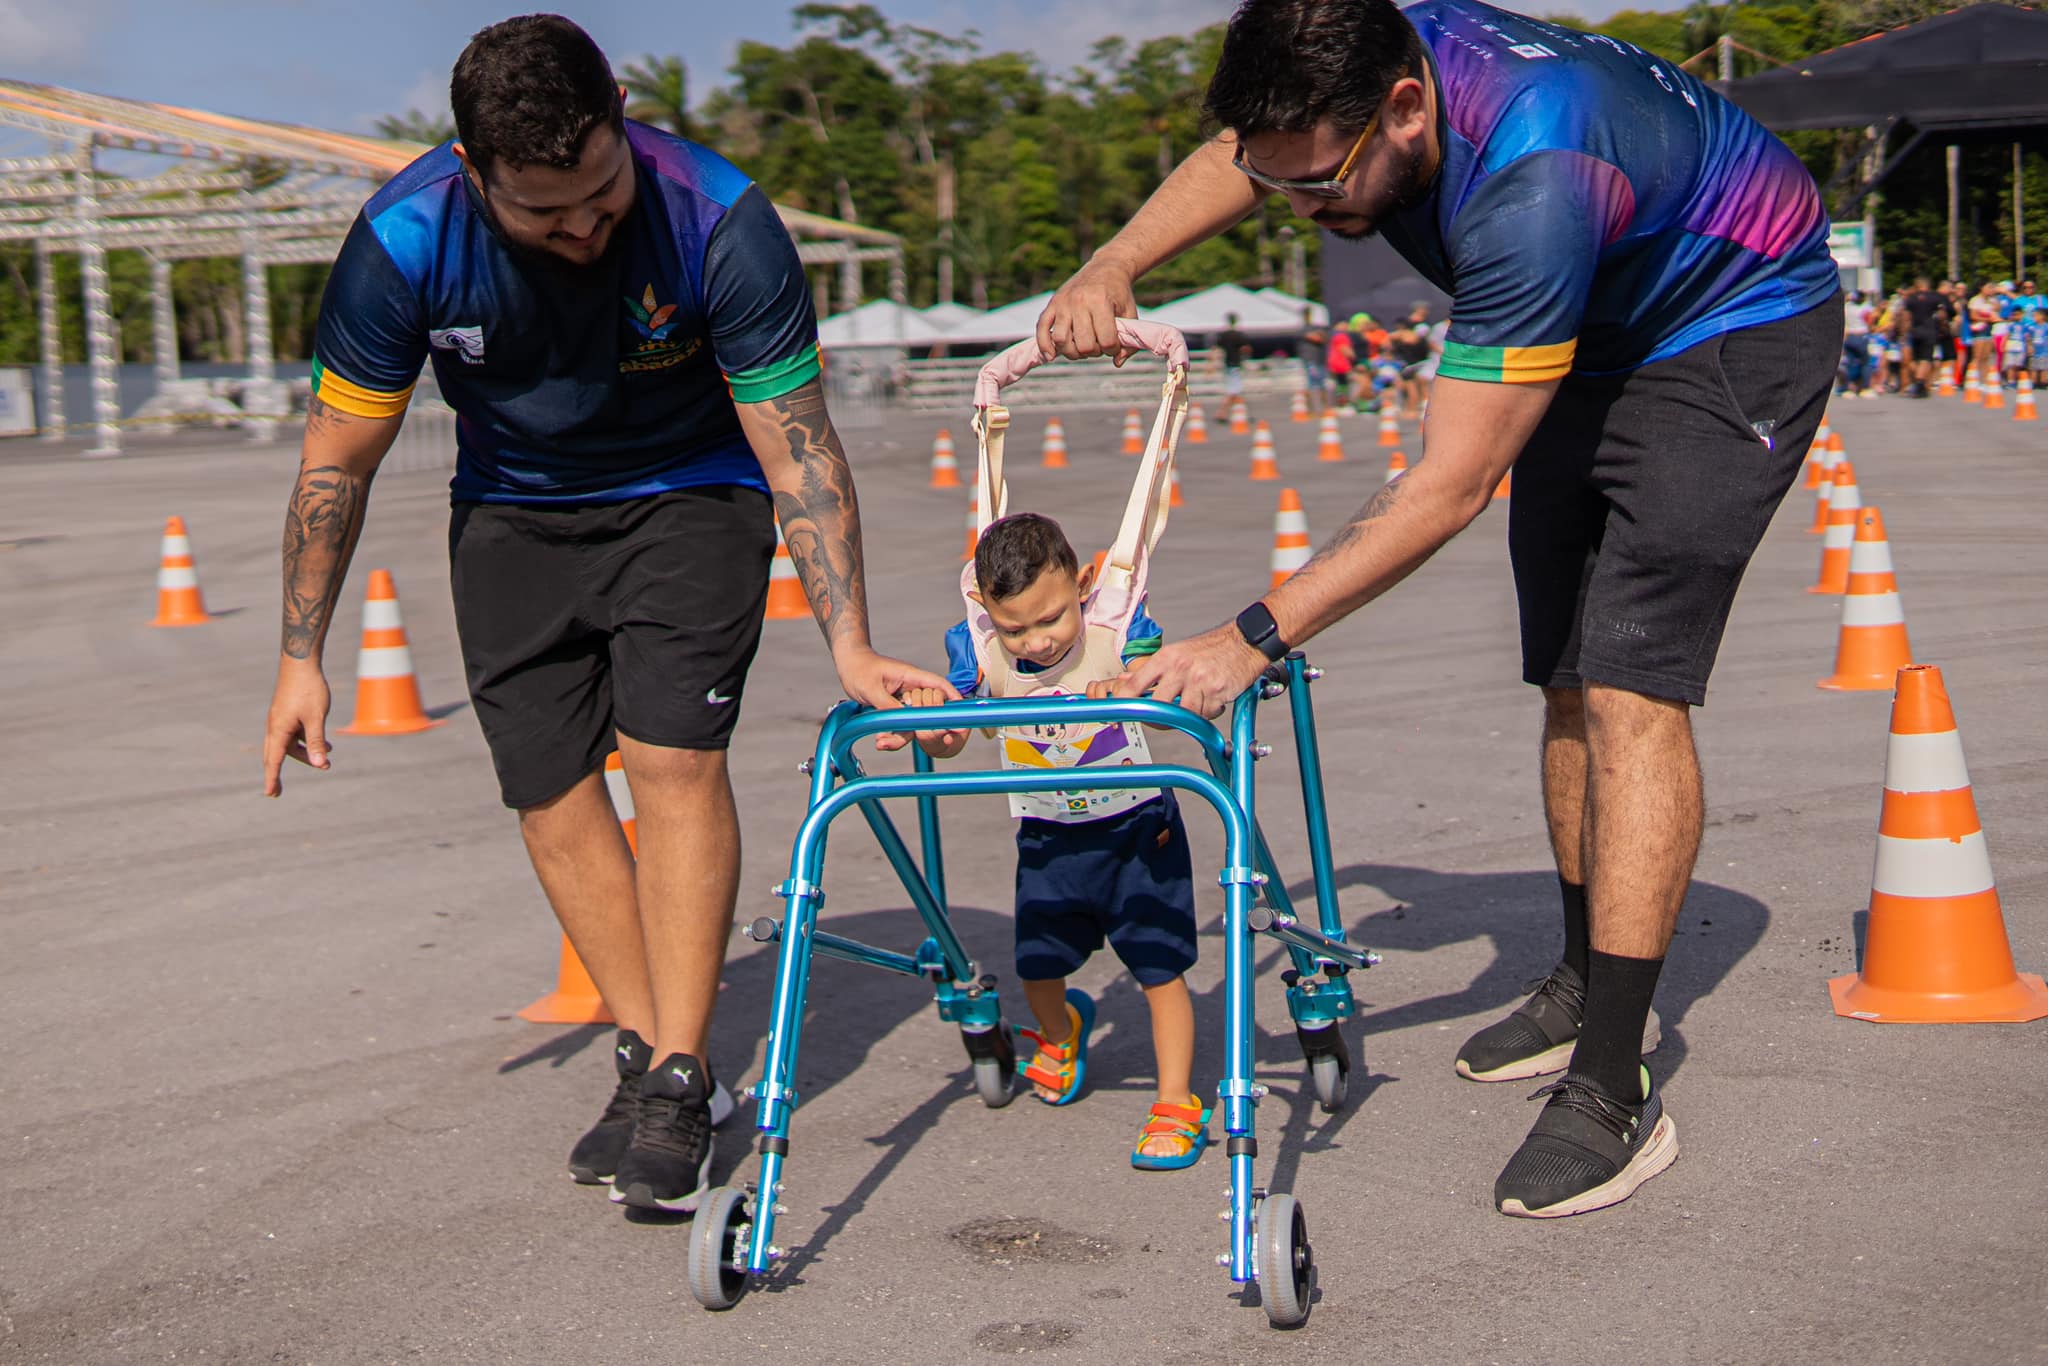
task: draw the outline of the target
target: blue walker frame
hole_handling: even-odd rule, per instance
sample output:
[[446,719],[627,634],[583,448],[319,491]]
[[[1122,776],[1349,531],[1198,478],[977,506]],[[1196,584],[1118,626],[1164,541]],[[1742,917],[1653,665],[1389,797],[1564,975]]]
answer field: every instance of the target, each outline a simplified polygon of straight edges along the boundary
[[[690,1288],[706,1308],[727,1309],[785,1253],[773,1241],[797,1091],[793,1085],[811,966],[817,954],[931,980],[940,1018],[959,1025],[985,1102],[994,1107],[1010,1099],[1015,1055],[993,976],[980,976],[948,920],[937,800],[938,796],[1119,788],[1173,788],[1202,797],[1225,827],[1225,1065],[1219,1090],[1229,1168],[1229,1251],[1217,1258],[1234,1283],[1258,1282],[1269,1317],[1283,1327],[1306,1319],[1314,1278],[1302,1213],[1290,1194],[1270,1194],[1254,1186],[1256,1108],[1266,1089],[1254,1082],[1254,935],[1264,933],[1284,945],[1293,963],[1285,979],[1288,1005],[1323,1110],[1334,1113],[1344,1102],[1351,1059],[1341,1026],[1355,1011],[1347,973],[1378,963],[1377,955],[1346,943],[1339,913],[1309,684],[1322,675],[1297,651],[1278,662],[1233,703],[1228,740],[1215,724],[1175,704],[1155,700],[1070,697],[988,699],[879,712],[842,701],[826,718],[805,771],[811,783],[809,808],[796,837],[788,879],[773,891],[787,903],[783,920],[762,916],[743,930],[752,940],[779,945],[764,1077],[746,1093],[757,1102],[760,1168],[756,1182],[710,1191],[700,1205],[690,1249]],[[867,775],[852,752],[861,739],[888,732],[1073,722],[1138,723],[1179,731],[1201,745],[1209,770],[1160,763],[1103,770],[936,772],[930,757],[914,745],[912,773]],[[817,928],[828,829],[848,808],[859,808],[924,923],[928,935],[914,955],[869,946]],[[1256,820],[1254,764],[1271,751],[1253,738],[1258,702],[1284,696],[1290,701],[1318,913],[1314,928],[1297,915]],[[918,808],[922,870],[880,803],[889,798],[913,798]]]

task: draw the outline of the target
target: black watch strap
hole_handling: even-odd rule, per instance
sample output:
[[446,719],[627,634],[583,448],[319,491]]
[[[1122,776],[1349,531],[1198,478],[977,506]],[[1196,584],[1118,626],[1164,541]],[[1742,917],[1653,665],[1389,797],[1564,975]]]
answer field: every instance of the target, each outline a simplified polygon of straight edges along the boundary
[[1281,637],[1277,623],[1264,602],[1255,602],[1238,614],[1235,620],[1237,630],[1248,645],[1257,650],[1270,662],[1279,660],[1288,653],[1290,647]]

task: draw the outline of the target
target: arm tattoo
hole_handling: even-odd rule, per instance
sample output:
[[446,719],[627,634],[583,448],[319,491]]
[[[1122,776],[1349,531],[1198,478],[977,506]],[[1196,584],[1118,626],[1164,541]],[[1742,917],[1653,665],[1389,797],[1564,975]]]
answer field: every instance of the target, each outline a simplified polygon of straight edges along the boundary
[[814,381],[766,404],[801,475],[800,491],[775,494],[776,510],[787,547],[821,630],[831,644],[847,637],[864,644],[868,636],[860,516],[851,472],[841,443],[828,415],[821,386]]
[[1368,525],[1387,516],[1401,497],[1406,476],[1385,484],[1351,520],[1325,545],[1317,550],[1306,565],[1296,573],[1306,576],[1327,567],[1329,561],[1344,553],[1363,536]]
[[283,539],[283,653],[295,659],[310,658],[323,637],[361,527],[371,476],[351,473],[337,464],[301,469],[288,509]]
[[308,436],[321,435],[337,427],[358,421],[355,415],[339,410],[324,402],[315,395],[309,398],[307,414],[306,432]]

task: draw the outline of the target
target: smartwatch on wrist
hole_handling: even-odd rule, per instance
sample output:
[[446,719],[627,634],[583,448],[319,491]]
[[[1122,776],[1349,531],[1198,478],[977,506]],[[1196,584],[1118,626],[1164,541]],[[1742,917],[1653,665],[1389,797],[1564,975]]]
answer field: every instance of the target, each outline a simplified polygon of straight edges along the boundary
[[1269,662],[1279,660],[1288,653],[1290,646],[1281,639],[1277,622],[1263,602],[1255,602],[1238,614],[1235,620],[1236,628],[1245,642],[1264,656]]

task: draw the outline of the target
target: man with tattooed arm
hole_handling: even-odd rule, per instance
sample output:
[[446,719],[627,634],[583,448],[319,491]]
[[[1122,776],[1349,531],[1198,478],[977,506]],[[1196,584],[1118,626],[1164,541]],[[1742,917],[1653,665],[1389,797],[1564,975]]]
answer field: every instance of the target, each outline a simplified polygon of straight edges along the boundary
[[[886,709],[906,687],[946,687],[944,679],[877,654],[869,640],[858,507],[845,453],[825,409],[810,293],[794,248],[765,195],[714,152],[626,119],[605,55],[569,20],[535,14],[480,31],[455,64],[450,95],[459,137],[414,162],[368,201],[345,241],[322,305],[302,464],[284,529],[284,640],[263,755],[267,795],[278,796],[283,759],[329,768],[322,650],[377,466],[389,448],[425,360],[460,419],[449,544],[453,598],[469,688],[502,787],[550,904],[620,1024],[615,1095],[570,1158],[577,1181],[611,1185],[614,1202],[688,1212],[708,1185],[711,1125],[732,1102],[712,1080],[705,1047],[735,901],[740,833],[724,756],[759,637],[777,518],[848,697]],[[639,861],[632,860],[606,795],[601,765],[618,748],[638,813]]]

